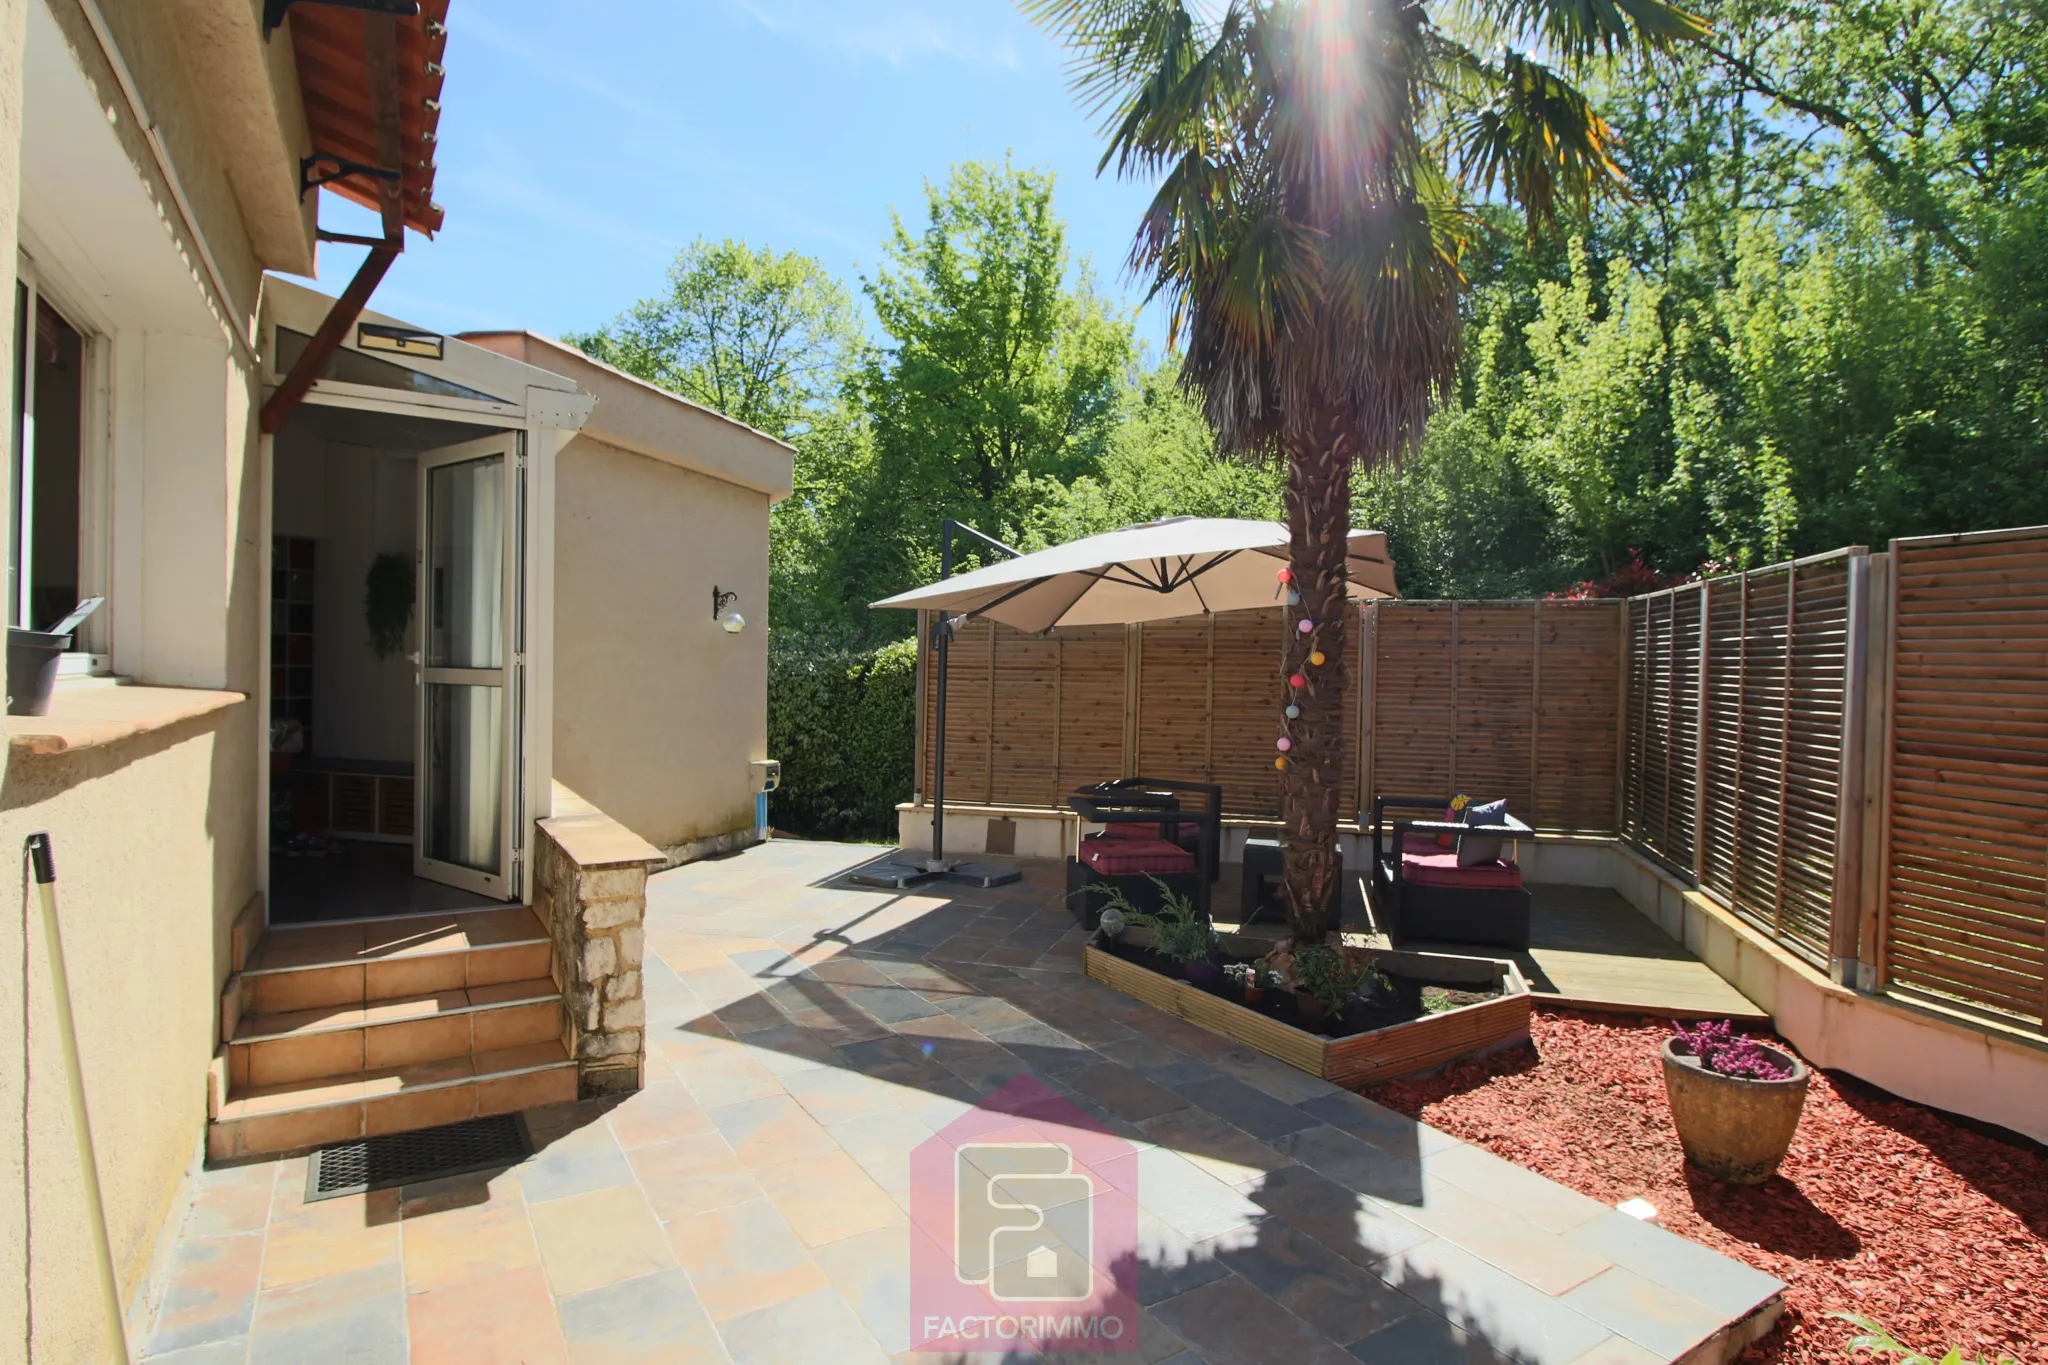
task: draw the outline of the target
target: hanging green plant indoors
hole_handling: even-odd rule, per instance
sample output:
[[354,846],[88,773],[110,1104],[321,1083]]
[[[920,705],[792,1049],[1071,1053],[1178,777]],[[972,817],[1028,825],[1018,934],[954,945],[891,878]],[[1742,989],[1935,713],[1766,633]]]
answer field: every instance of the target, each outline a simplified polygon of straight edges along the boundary
[[371,646],[381,660],[402,649],[412,616],[415,599],[413,562],[408,555],[381,552],[373,560],[366,576],[364,608]]

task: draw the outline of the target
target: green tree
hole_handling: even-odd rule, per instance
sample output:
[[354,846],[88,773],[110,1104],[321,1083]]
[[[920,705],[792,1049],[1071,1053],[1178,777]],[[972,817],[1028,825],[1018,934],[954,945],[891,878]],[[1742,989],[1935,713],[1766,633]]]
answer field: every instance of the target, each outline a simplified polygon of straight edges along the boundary
[[1345,559],[1353,465],[1388,462],[1420,441],[1431,407],[1453,384],[1459,326],[1460,256],[1471,233],[1470,198],[1499,194],[1524,207],[1532,227],[1616,180],[1606,126],[1569,78],[1592,72],[1604,53],[1700,36],[1698,23],[1658,0],[1469,0],[1457,10],[1471,32],[1440,26],[1423,0],[1233,0],[1211,21],[1182,0],[1024,0],[1024,9],[1062,34],[1077,54],[1079,92],[1107,118],[1106,166],[1161,182],[1138,233],[1132,262],[1171,303],[1175,335],[1187,336],[1186,376],[1226,454],[1285,456],[1291,568],[1309,631],[1290,634],[1284,672],[1313,679],[1297,697],[1282,785],[1286,890],[1297,939],[1321,940],[1335,889],[1348,617]]
[[863,341],[849,292],[814,257],[752,246],[737,238],[714,243],[700,238],[682,251],[669,270],[667,293],[638,302],[607,327],[567,339],[591,356],[778,438],[793,439],[836,403]]
[[[999,537],[1017,535],[1048,480],[1062,485],[1097,470],[1115,426],[1133,352],[1129,321],[1112,315],[1084,265],[1071,264],[1049,174],[967,162],[927,189],[928,223],[915,234],[898,218],[867,294],[885,339],[859,372],[856,391],[871,429],[872,460],[832,532],[829,573],[850,619],[870,600],[913,586],[937,573],[937,533],[942,518],[957,518]],[[875,624],[893,635],[908,628],[908,619]]]

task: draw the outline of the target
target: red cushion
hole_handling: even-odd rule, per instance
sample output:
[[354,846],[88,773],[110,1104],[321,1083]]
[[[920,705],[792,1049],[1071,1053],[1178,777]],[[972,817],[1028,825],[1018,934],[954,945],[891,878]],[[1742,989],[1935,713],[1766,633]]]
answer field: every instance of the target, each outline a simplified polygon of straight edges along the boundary
[[1518,889],[1522,884],[1522,873],[1518,864],[1497,861],[1470,867],[1459,867],[1456,852],[1426,854],[1404,853],[1402,861],[1402,876],[1406,882],[1419,886],[1461,889]]
[[1411,833],[1404,837],[1402,853],[1422,856],[1431,855],[1439,851],[1438,836]]
[[1194,857],[1188,850],[1155,837],[1148,840],[1121,837],[1113,839],[1089,839],[1082,841],[1079,855],[1082,861],[1099,874],[1108,876],[1149,875],[1161,876],[1194,871]]

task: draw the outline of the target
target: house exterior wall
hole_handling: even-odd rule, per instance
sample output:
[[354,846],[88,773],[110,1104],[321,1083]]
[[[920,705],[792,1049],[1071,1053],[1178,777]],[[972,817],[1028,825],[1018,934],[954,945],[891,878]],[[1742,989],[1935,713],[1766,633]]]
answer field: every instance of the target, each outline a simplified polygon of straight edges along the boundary
[[[559,781],[676,861],[718,846],[705,841],[749,837],[755,821],[751,761],[766,757],[766,609],[769,495],[623,449],[586,433],[564,446],[556,468],[554,771]],[[711,615],[713,586],[738,593],[736,608],[748,621],[740,634],[727,633]]]
[[[311,205],[298,205],[292,172],[304,131],[287,43],[262,45],[249,0],[0,0],[0,259],[13,260],[16,236],[45,296],[90,337],[82,572],[87,589],[109,597],[81,642],[142,688],[122,689],[133,722],[64,747],[14,741],[0,756],[0,846],[18,853],[28,832],[51,834],[73,1001],[114,1264],[131,1325],[147,1310],[152,1253],[200,1145],[230,926],[256,893],[260,721],[252,701],[266,638],[258,615],[262,481],[255,417],[261,390],[251,340],[266,268],[312,267]],[[0,1280],[31,1286],[34,1361],[107,1359],[112,1335],[100,1306],[41,933],[0,935],[0,1019],[13,1042],[0,1074],[0,1108],[28,1116],[28,1149],[0,1142]],[[64,732],[72,708],[104,702],[109,682],[63,682],[46,731]],[[0,1340],[24,1341],[26,1304],[14,1293],[0,1307]],[[27,1073],[20,1048],[24,979],[28,982]],[[158,724],[147,716],[152,696],[165,702]],[[20,1198],[25,1159],[33,1204]]]
[[[0,799],[0,848],[19,850],[28,833],[47,830],[52,839],[65,955],[114,1264],[131,1325],[145,1317],[155,1237],[175,1213],[206,1124],[205,1071],[216,1046],[219,989],[224,980],[229,926],[255,893],[252,705],[245,701],[146,735],[59,755],[9,754]],[[33,1286],[35,1362],[104,1359],[111,1355],[97,1291],[92,1246],[56,1031],[48,965],[38,925],[28,966],[29,1183],[33,1193],[33,1267],[24,1264],[18,1174],[0,1199],[0,1280]],[[9,1037],[7,1112],[18,1122],[23,1008],[19,933],[5,935],[8,966],[0,975],[0,1016]],[[0,1295],[0,1340],[23,1340],[22,1297]],[[39,924],[30,885],[19,879],[9,909],[15,923]]]

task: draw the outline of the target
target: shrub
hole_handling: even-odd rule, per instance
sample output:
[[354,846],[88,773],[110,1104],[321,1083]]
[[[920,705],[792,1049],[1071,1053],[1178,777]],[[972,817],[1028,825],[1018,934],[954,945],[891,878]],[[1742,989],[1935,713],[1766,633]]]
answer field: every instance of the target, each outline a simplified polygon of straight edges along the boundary
[[768,753],[782,763],[781,788],[770,796],[770,821],[777,829],[806,838],[894,842],[897,833],[896,804],[909,799],[914,789],[916,644],[906,639],[865,651],[820,646],[775,632],[770,637],[768,691]]
[[1150,877],[1159,892],[1160,909],[1156,912],[1141,911],[1128,898],[1122,888],[1113,883],[1099,883],[1090,889],[1104,896],[1104,914],[1115,910],[1124,925],[1152,930],[1154,950],[1166,958],[1183,963],[1204,959],[1217,950],[1220,942],[1208,917],[1195,909],[1189,896],[1174,891],[1160,878]]

